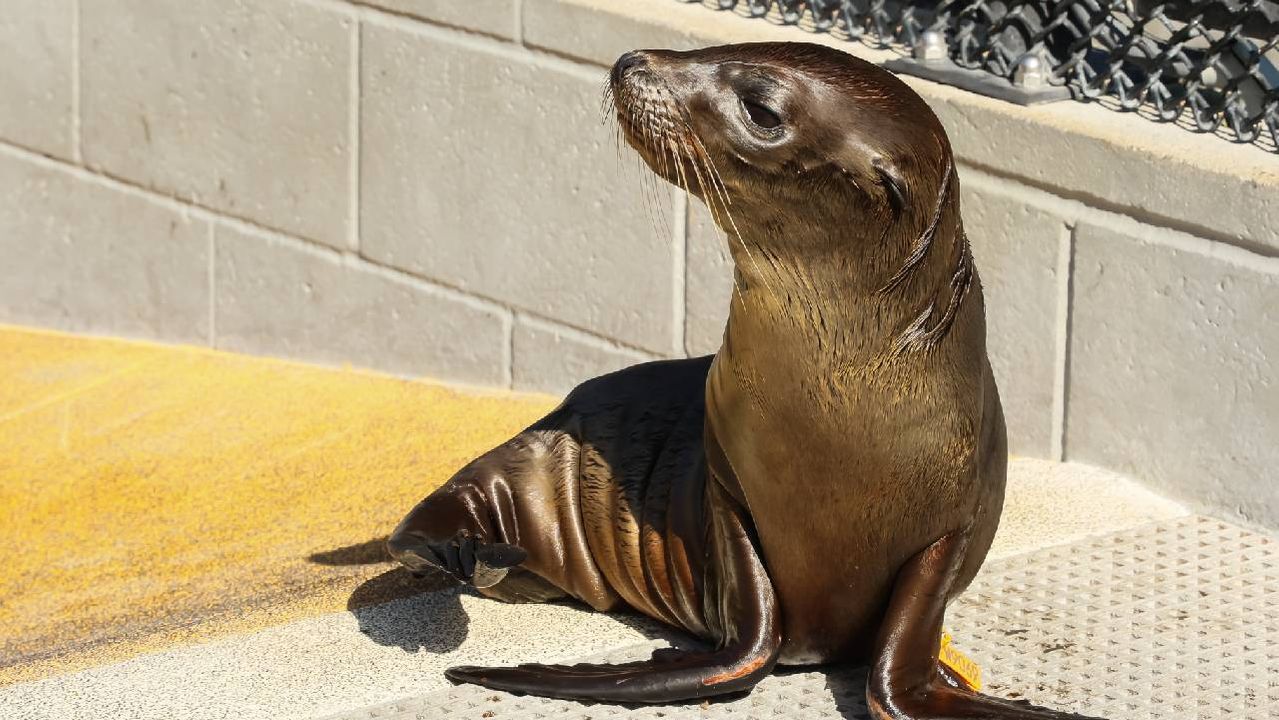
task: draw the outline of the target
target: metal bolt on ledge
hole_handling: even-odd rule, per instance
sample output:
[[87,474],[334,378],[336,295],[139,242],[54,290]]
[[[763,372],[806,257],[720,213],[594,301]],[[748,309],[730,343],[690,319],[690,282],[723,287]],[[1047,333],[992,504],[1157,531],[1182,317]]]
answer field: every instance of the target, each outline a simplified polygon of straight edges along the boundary
[[1014,86],[1027,89],[1035,89],[1048,86],[1049,74],[1046,65],[1038,55],[1029,53],[1022,56],[1018,61],[1013,73],[1012,82]]
[[943,34],[939,32],[930,30],[921,34],[913,49],[912,56],[917,60],[927,62],[934,62],[948,59],[949,55],[947,43]]

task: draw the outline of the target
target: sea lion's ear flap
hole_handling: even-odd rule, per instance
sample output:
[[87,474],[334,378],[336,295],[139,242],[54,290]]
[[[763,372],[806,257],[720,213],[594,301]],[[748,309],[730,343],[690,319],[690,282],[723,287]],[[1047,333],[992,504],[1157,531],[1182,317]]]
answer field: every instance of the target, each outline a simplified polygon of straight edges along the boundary
[[906,187],[895,167],[878,157],[870,162],[879,183],[883,190],[885,198],[892,211],[894,220],[899,219],[906,205]]
[[847,138],[834,153],[830,162],[862,193],[872,201],[879,203],[890,211],[894,223],[899,220],[907,208],[910,188],[904,177],[903,169],[887,154],[881,149],[854,138]]

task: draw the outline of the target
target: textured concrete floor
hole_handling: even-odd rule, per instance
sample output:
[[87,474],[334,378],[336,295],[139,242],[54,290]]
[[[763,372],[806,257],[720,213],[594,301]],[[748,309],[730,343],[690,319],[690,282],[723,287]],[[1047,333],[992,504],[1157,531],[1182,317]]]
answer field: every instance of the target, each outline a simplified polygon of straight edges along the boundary
[[[547,701],[448,685],[441,671],[450,665],[640,656],[673,636],[638,617],[596,614],[568,604],[511,606],[448,589],[431,590],[385,562],[376,540],[410,503],[472,455],[505,437],[550,406],[551,399],[479,396],[419,383],[204,352],[0,330],[0,371],[16,381],[0,385],[0,457],[21,460],[0,466],[0,510],[15,522],[0,526],[0,545],[12,560],[0,577],[0,717],[19,719],[405,718],[794,717],[860,717],[862,678],[857,668],[775,675],[742,700],[668,708],[626,708]],[[1003,524],[984,572],[952,611],[949,624],[958,646],[982,664],[989,691],[1118,718],[1272,717],[1279,708],[1279,685],[1269,675],[1279,664],[1279,627],[1273,616],[1279,573],[1274,539],[1197,517],[1109,472],[1083,466],[1013,459]],[[211,490],[191,478],[215,478]],[[286,458],[271,447],[295,448]]]

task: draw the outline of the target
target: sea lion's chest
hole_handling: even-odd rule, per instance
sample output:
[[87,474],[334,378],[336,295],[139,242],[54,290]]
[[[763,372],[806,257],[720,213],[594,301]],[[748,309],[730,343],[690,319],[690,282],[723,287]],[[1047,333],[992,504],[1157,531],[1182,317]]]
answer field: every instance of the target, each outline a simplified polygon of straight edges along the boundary
[[860,657],[869,651],[892,582],[903,562],[970,513],[973,439],[963,418],[950,417],[945,406],[866,393],[854,397],[825,394],[798,384],[790,391],[747,386],[713,368],[708,386],[708,424],[723,453],[723,462],[710,464],[714,474],[739,487],[759,537],[765,563],[783,609],[785,646],[782,662],[802,664]]

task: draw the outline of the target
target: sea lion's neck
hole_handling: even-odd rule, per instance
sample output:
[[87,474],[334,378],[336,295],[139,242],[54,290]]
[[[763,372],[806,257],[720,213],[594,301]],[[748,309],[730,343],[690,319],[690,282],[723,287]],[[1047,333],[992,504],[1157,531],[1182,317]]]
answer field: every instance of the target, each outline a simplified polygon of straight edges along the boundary
[[[865,419],[876,417],[906,395],[929,399],[918,408],[976,390],[954,386],[965,378],[980,377],[985,355],[984,304],[958,214],[940,227],[929,251],[899,280],[893,282],[911,255],[908,242],[892,261],[862,267],[872,272],[843,272],[856,261],[851,258],[814,263],[810,253],[803,274],[787,265],[785,254],[775,253],[775,270],[770,274],[738,267],[723,343],[711,367],[706,389],[707,414],[712,431],[718,433],[715,418],[734,418],[736,438],[752,438],[772,425],[809,424],[813,433],[840,436],[866,429]],[[754,452],[739,442],[726,439],[724,450],[735,464]]]
[[975,281],[971,267],[971,256],[957,209],[943,211],[924,254],[917,253],[917,233],[903,238],[888,237],[878,228],[850,228],[845,238],[814,226],[799,229],[781,228],[778,237],[767,237],[732,249],[736,267],[723,353],[731,359],[744,359],[744,348],[773,355],[765,367],[782,370],[789,356],[807,372],[833,363],[842,367],[879,362],[941,343],[953,331],[955,320]]

